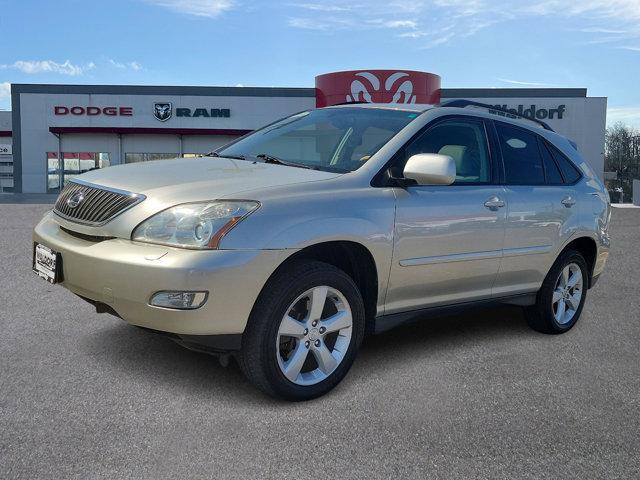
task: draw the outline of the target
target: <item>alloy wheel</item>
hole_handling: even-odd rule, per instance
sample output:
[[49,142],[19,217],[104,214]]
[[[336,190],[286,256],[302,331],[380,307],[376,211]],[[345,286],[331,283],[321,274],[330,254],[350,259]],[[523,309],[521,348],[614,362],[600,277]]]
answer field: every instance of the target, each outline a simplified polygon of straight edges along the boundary
[[570,323],[580,306],[583,294],[583,277],[581,269],[576,263],[570,263],[563,268],[557,280],[552,299],[552,306],[554,318],[558,324],[563,325]]
[[304,386],[314,385],[324,380],[332,374],[344,359],[351,341],[353,322],[351,308],[344,295],[334,288],[325,285],[314,287],[304,292],[289,305],[280,323],[276,341],[276,348],[278,364],[283,375],[294,384]]

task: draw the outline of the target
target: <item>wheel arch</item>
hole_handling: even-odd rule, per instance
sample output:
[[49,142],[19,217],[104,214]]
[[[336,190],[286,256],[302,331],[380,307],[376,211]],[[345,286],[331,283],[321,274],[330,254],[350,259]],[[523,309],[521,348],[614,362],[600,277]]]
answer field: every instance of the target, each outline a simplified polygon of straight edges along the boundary
[[294,262],[302,260],[315,260],[335,266],[349,275],[357,286],[362,296],[365,309],[367,332],[372,331],[377,310],[379,284],[378,279],[378,269],[373,255],[368,248],[358,242],[344,240],[328,241],[314,244],[304,247],[288,257],[277,267],[264,284],[261,294],[274,276]]
[[598,250],[597,243],[591,236],[579,236],[579,237],[571,239],[561,250],[556,258],[560,256],[564,252],[568,250],[574,250],[579,252],[584,258],[587,264],[588,270],[588,288],[591,288],[592,284],[592,278],[597,257],[597,252]]

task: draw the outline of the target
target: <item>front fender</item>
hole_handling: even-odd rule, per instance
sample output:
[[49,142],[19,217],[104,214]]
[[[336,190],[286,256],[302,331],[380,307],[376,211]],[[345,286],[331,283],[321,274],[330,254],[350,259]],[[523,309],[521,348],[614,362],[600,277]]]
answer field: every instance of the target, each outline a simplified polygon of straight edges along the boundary
[[334,217],[302,221],[290,224],[269,240],[265,248],[270,249],[278,249],[291,248],[300,249],[320,243],[334,241],[350,241],[362,244],[371,251],[379,248],[391,250],[393,238],[393,223],[386,225],[381,225],[369,220],[358,218],[338,218]]
[[386,291],[393,248],[393,238],[395,215],[395,197],[392,189],[368,188],[326,192],[309,192],[304,195],[299,195],[263,200],[260,208],[228,233],[221,242],[221,249],[291,250],[291,253],[310,246],[332,241],[347,241],[360,244],[370,252],[376,264],[380,297],[382,300]]

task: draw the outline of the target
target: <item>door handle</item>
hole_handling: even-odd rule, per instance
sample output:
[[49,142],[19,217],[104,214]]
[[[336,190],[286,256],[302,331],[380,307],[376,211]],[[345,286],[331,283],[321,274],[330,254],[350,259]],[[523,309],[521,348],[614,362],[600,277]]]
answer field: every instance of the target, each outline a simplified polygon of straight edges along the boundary
[[568,196],[564,198],[563,199],[561,202],[566,208],[570,208],[576,204],[576,200],[571,197],[572,196]]
[[505,206],[505,202],[498,197],[497,196],[493,196],[488,199],[488,200],[484,202],[484,206],[489,209],[494,211]]

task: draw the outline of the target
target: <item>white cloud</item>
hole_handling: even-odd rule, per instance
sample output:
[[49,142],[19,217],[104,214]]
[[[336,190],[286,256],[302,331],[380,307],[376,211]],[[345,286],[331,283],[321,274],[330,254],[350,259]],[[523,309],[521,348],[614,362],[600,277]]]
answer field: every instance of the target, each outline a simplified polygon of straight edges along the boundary
[[109,64],[114,67],[120,69],[129,69],[135,71],[140,71],[144,69],[144,68],[140,63],[136,61],[126,62],[118,62],[112,59],[109,59]]
[[398,35],[399,37],[404,38],[418,38],[423,37],[429,35],[429,33],[428,32],[420,31],[411,31],[409,32],[405,32]]
[[546,83],[533,82],[521,81],[509,79],[501,78],[497,78],[498,81],[509,84],[514,85],[524,86],[539,87],[553,87],[554,85]]
[[604,19],[640,20],[640,2],[637,0],[584,0],[580,1],[564,0],[543,0],[525,6],[521,11],[541,15],[566,16],[581,16]]
[[311,30],[324,30],[330,27],[329,23],[323,22],[319,22],[313,19],[307,18],[301,18],[298,17],[294,18],[289,18],[288,25],[295,28]]
[[383,26],[387,28],[408,28],[413,29],[417,28],[417,24],[415,21],[411,20],[395,20],[393,21],[388,21],[383,23]]
[[9,98],[11,94],[11,84],[8,82],[0,82],[0,99]]
[[615,34],[623,34],[627,32],[625,30],[615,29],[611,29],[599,27],[587,27],[589,28],[584,28],[577,30],[584,33],[594,33]]
[[618,48],[631,51],[640,52],[640,46],[622,46],[618,47]]
[[92,61],[84,65],[80,65],[72,64],[68,59],[63,63],[58,63],[51,60],[19,60],[11,64],[6,64],[0,65],[0,68],[5,69],[15,69],[27,74],[50,73],[55,73],[65,75],[76,76],[81,75],[87,71],[95,68],[95,64]]
[[626,35],[608,35],[606,36],[593,38],[593,39],[586,41],[586,44],[591,45],[597,45],[611,43],[619,42],[625,40],[630,37]]
[[453,9],[456,10],[459,15],[465,16],[476,15],[487,8],[484,1],[480,0],[435,0],[434,4],[440,7]]
[[[369,30],[384,27],[398,30],[397,37],[414,42],[418,47],[429,48],[474,35],[479,31],[500,23],[530,18],[552,16],[560,21],[577,23],[576,16],[585,24],[584,28],[568,28],[587,36],[583,43],[617,46],[623,41],[628,42],[640,37],[640,0],[423,0],[368,0],[365,5],[354,5],[352,0],[326,0],[321,3],[289,3],[288,8],[298,9],[290,20],[288,25],[295,28],[329,31],[349,28],[355,31]],[[446,34],[436,33],[445,30]]]
[[435,36],[430,40],[425,43],[421,48],[426,49],[433,48],[437,46],[442,45],[447,43],[454,38],[455,34],[452,32],[441,34],[442,35]]
[[387,8],[388,13],[394,12],[413,13],[417,13],[423,10],[425,6],[423,1],[411,0],[397,0],[393,1],[384,3]]
[[351,7],[347,6],[342,6],[325,4],[305,3],[299,4],[291,4],[291,6],[300,8],[314,11],[329,12],[342,12],[351,10]]
[[147,2],[153,4],[170,9],[179,13],[212,18],[216,17],[225,12],[233,8],[236,3],[232,0],[147,0]]
[[321,30],[319,31],[340,29],[353,27],[353,22],[349,19],[333,18],[321,19],[301,17],[296,17],[294,18],[290,18],[288,22],[289,26],[300,29],[315,30]]
[[621,121],[621,122],[635,126],[640,126],[640,106],[630,106],[628,107],[612,107],[607,109],[607,124],[612,125],[617,122]]

